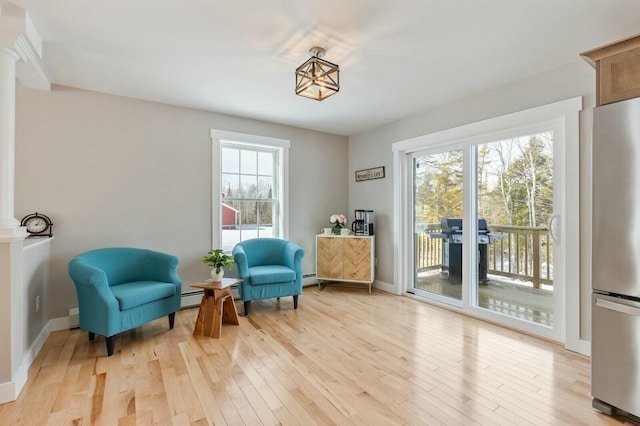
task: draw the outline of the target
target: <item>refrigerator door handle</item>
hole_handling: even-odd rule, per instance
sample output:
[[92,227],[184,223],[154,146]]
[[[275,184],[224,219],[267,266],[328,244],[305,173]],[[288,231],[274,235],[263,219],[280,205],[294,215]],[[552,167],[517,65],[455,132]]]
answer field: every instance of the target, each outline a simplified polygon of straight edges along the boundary
[[596,296],[595,305],[599,307],[611,310],[630,315],[640,316],[640,307],[631,306],[627,304],[612,301],[601,298]]

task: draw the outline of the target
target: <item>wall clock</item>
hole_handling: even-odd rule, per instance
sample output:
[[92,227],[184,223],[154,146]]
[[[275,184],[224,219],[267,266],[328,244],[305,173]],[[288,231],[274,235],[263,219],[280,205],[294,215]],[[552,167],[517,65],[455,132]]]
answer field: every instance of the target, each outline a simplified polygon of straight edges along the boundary
[[29,234],[29,237],[38,236],[45,236],[52,237],[52,228],[53,224],[48,216],[42,214],[35,212],[37,213],[30,214],[24,217],[21,221],[21,226],[24,226]]

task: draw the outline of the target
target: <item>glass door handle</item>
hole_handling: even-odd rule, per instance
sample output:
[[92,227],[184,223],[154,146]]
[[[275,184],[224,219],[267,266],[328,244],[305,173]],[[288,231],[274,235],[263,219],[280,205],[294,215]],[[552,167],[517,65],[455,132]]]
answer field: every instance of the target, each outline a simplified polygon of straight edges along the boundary
[[556,245],[560,245],[560,239],[558,233],[557,233],[555,228],[556,222],[560,219],[560,215],[558,214],[553,214],[550,219],[548,225],[549,233],[553,241]]

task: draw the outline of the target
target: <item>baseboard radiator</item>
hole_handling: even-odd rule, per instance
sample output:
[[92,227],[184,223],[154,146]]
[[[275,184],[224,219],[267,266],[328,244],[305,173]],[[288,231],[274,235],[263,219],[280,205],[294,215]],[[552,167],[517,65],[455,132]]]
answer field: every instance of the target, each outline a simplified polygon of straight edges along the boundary
[[181,306],[182,309],[189,308],[196,306],[199,306],[202,299],[203,291],[202,289],[195,289],[183,291],[182,295]]
[[[199,306],[201,302],[203,293],[203,289],[186,289],[188,290],[183,290],[182,295],[181,308],[184,309]],[[303,275],[303,287],[314,285],[317,285],[316,273],[311,274],[307,274]],[[236,285],[230,289],[235,300],[239,300],[240,296]]]
[[[187,289],[182,292],[181,301],[181,309],[192,308],[200,305],[202,299],[203,291],[202,289]],[[69,309],[69,328],[77,328],[79,325],[79,311],[77,307]],[[317,285],[316,274],[305,274],[303,277],[303,287],[314,285]],[[231,291],[233,296],[236,300],[240,299],[237,287],[232,287]]]
[[69,328],[71,329],[80,327],[79,326],[79,311],[78,307],[74,307],[69,309]]
[[[182,295],[181,309],[192,308],[195,306],[199,306],[202,299],[203,289],[193,289],[183,290]],[[78,316],[78,307],[69,309],[69,328],[77,328],[80,324],[80,319]],[[318,280],[316,280],[316,274],[307,274],[302,277],[302,285],[305,287],[318,284]],[[231,290],[234,299],[241,299],[237,287],[232,287]]]

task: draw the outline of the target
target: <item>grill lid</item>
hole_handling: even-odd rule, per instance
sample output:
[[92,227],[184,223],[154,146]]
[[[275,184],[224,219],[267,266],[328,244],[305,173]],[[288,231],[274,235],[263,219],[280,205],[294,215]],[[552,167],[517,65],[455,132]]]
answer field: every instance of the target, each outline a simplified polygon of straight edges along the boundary
[[[463,228],[463,220],[460,218],[441,218],[441,228],[443,233],[451,234],[454,233],[461,233]],[[486,220],[483,218],[478,218],[478,233],[488,233],[489,231]]]
[[461,218],[445,218],[447,217],[441,219],[441,228],[442,232],[448,234],[457,233],[461,233],[463,228],[462,227],[463,222]]

